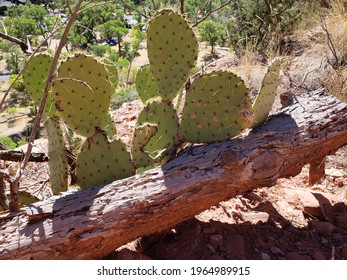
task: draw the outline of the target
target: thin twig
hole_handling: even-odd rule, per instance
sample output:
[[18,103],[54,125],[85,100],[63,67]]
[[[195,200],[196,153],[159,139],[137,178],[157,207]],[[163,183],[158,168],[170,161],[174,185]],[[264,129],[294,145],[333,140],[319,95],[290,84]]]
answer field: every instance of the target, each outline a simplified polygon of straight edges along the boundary
[[156,10],[157,8],[154,0],[151,1],[154,9]]
[[183,16],[184,13],[184,0],[180,0],[180,11]]
[[29,160],[33,145],[42,116],[48,95],[49,89],[51,88],[52,78],[54,74],[61,52],[66,42],[67,37],[70,29],[76,17],[78,11],[80,7],[83,0],[79,0],[70,16],[61,39],[58,47],[54,56],[50,70],[47,79],[42,99],[33,127],[32,132],[29,139],[28,148],[24,158],[20,166],[17,171],[11,187],[11,200],[10,207],[15,211],[19,210],[18,191],[19,182],[23,174],[27,164]]
[[0,37],[11,42],[16,44],[19,45],[19,46],[23,52],[23,53],[27,54],[31,54],[32,53],[28,50],[30,49],[28,45],[23,41],[15,37],[14,37],[2,32],[0,32]]
[[193,23],[192,27],[195,27],[202,22],[207,19],[210,15],[219,10],[230,4],[233,1],[231,0],[230,0],[225,3],[221,5],[215,9],[214,10],[210,9],[210,10],[203,18],[199,20],[194,24]]

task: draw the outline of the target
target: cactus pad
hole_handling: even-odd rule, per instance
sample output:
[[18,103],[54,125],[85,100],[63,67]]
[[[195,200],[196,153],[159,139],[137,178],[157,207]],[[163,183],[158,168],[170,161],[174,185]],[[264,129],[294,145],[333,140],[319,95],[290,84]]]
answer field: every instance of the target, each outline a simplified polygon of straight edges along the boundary
[[82,189],[90,188],[99,184],[106,184],[119,179],[129,177],[135,174],[135,169],[131,160],[130,153],[126,151],[125,145],[119,140],[108,141],[107,137],[104,132],[100,131],[91,138],[86,139],[82,146],[77,159],[77,176],[79,184]]
[[91,137],[107,123],[112,87],[108,79],[108,74],[103,64],[91,57],[83,55],[76,55],[62,63],[58,71],[58,75],[53,84],[53,95],[55,103],[61,117],[72,130],[85,137]]
[[149,123],[152,124],[157,125],[157,132],[149,141],[144,150],[154,161],[158,163],[168,156],[173,154],[176,150],[178,143],[178,137],[177,133],[178,125],[178,120],[176,112],[173,108],[172,105],[162,102],[155,100],[148,102],[148,103],[140,113],[137,121],[135,129]]
[[[52,57],[46,54],[39,54],[32,58],[32,59],[23,73],[23,80],[25,87],[31,96],[36,106],[40,106],[46,84],[49,72],[53,59]],[[54,104],[51,92],[49,92],[44,109],[43,116],[44,120],[50,117],[55,115],[57,111]]]
[[183,110],[180,129],[180,136],[184,141],[191,142],[202,142],[207,143],[224,140],[234,137],[247,126],[247,119],[246,115],[251,111],[250,99],[248,95],[248,90],[241,78],[230,72],[219,71],[203,75],[194,80],[186,95],[185,106]]
[[60,124],[59,118],[57,117],[52,117],[46,120],[45,125],[46,130],[48,137],[48,147],[49,165],[51,182],[51,186],[53,194],[58,195],[59,193],[68,189],[68,161],[66,152],[65,147],[65,142]]
[[186,21],[181,16],[170,10],[161,10],[149,23],[147,34],[147,44],[150,67],[163,100],[171,102],[183,87],[197,61],[198,53],[198,42],[192,29]]
[[275,59],[269,66],[262,83],[261,87],[252,107],[254,114],[254,121],[252,127],[254,128],[256,127],[265,121],[271,109],[276,96],[276,91],[279,84],[279,74],[281,66],[281,59]]
[[143,103],[146,104],[148,100],[155,97],[160,96],[160,93],[154,79],[154,77],[150,69],[149,65],[146,65],[141,67],[138,71],[136,78],[136,88]]
[[137,127],[136,126],[134,133],[132,151],[133,161],[136,168],[152,166],[155,162],[154,159],[149,156],[149,154],[144,151],[145,146],[149,143],[150,139],[156,134],[158,130],[158,125],[146,123],[142,125]]

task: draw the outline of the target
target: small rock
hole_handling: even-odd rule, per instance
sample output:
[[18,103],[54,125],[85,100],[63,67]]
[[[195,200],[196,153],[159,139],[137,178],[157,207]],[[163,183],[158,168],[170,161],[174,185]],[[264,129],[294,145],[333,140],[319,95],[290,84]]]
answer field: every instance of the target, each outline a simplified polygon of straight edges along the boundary
[[329,222],[313,221],[309,221],[309,225],[313,228],[312,229],[316,231],[323,236],[327,237],[331,236],[336,227],[330,223]]
[[260,222],[266,223],[267,222],[269,218],[269,214],[265,212],[254,212],[250,213],[242,213],[241,216],[242,220],[246,222],[249,222],[253,224],[256,224]]
[[317,251],[312,255],[312,259],[317,260],[326,260],[326,259],[321,251]]
[[336,178],[335,183],[335,185],[341,188],[344,187],[345,183],[343,178]]
[[326,168],[325,173],[327,176],[336,177],[344,177],[344,172],[341,170],[336,169],[332,168],[328,169],[327,170]]
[[283,251],[279,248],[277,247],[271,247],[270,249],[271,253],[275,254],[278,255],[276,254],[284,255]]
[[298,253],[294,252],[291,252],[287,254],[287,259],[290,260],[308,260],[312,259],[310,257],[306,255],[302,255]]
[[260,255],[260,258],[263,260],[271,260],[271,257],[266,253],[262,252]]
[[216,235],[211,235],[209,238],[210,243],[214,246],[216,247],[222,244],[223,242],[223,237],[221,235],[215,234]]

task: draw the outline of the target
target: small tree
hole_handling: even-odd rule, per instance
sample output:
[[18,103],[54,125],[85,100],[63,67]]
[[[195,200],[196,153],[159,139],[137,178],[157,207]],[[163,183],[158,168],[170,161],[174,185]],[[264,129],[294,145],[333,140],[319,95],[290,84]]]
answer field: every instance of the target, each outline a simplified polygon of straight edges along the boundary
[[6,69],[12,73],[14,74],[18,74],[24,64],[25,56],[21,50],[18,46],[8,41],[3,40],[0,44],[0,50],[4,52],[4,56],[6,63]]
[[124,23],[119,20],[111,20],[99,26],[99,29],[103,36],[110,39],[110,38],[115,37],[118,39],[118,50],[120,57],[122,54],[121,45],[122,39],[129,31],[124,25]]
[[219,39],[220,35],[219,36],[220,30],[220,29],[216,23],[214,21],[210,20],[207,20],[201,23],[201,29],[200,33],[203,39],[208,42],[211,47],[211,54],[214,54],[214,48],[216,43]]

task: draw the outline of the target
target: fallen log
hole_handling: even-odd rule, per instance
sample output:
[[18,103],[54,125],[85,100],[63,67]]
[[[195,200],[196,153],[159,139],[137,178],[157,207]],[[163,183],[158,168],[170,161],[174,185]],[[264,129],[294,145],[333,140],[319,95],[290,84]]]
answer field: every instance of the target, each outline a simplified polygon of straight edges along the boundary
[[338,101],[332,97],[318,92],[297,97],[299,102],[287,108],[256,129],[248,132],[233,140],[213,144],[188,147],[184,149],[172,160],[166,164],[138,175],[84,191],[69,193],[25,207],[21,213],[14,214],[10,213],[0,216],[0,259],[96,259],[104,257],[120,246],[139,237],[167,230],[218,203],[256,188],[273,185],[277,179],[297,175],[305,164],[315,163],[347,143],[347,105]]
[[[21,162],[25,155],[26,154],[22,151],[20,151],[7,149],[5,150],[0,150],[0,160],[10,161]],[[49,158],[48,158],[47,154],[43,153],[32,153],[29,159],[30,162],[44,162],[48,161]]]

